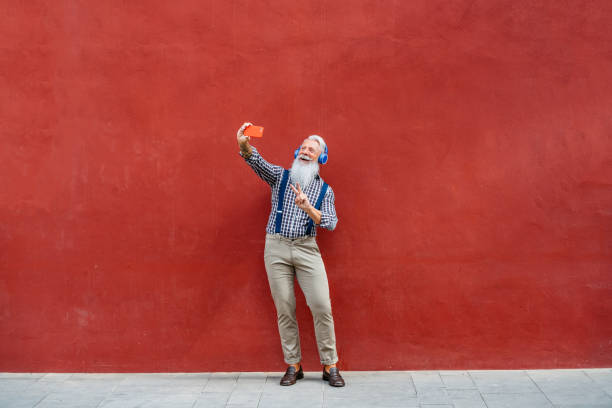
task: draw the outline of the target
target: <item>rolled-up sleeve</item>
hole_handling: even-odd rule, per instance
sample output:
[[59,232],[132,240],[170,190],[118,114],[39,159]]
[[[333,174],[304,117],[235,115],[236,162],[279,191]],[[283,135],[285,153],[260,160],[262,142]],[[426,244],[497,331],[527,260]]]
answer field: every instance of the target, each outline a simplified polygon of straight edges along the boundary
[[324,228],[331,231],[335,229],[338,221],[335,208],[335,196],[333,191],[331,187],[329,187],[325,195],[321,205],[321,221],[319,227]]

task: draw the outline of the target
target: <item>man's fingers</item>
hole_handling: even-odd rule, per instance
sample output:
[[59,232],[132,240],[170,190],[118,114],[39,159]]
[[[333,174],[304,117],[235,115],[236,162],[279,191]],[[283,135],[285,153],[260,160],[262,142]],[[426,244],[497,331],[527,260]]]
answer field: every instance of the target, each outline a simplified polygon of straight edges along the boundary
[[296,205],[300,206],[301,205],[306,203],[307,201],[307,197],[301,190],[299,183],[296,183],[297,187],[297,190],[295,186],[290,183],[289,184],[290,186],[294,192],[296,196],[295,201]]
[[239,132],[242,133],[247,127],[253,125],[249,122],[246,122],[240,127]]

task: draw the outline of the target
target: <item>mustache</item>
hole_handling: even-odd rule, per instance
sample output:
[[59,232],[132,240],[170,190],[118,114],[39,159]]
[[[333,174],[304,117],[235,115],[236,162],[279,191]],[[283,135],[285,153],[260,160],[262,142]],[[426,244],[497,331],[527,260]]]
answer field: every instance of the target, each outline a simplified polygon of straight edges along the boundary
[[299,159],[303,159],[308,161],[312,161],[314,160],[309,157],[303,154],[301,154],[299,155],[298,156]]

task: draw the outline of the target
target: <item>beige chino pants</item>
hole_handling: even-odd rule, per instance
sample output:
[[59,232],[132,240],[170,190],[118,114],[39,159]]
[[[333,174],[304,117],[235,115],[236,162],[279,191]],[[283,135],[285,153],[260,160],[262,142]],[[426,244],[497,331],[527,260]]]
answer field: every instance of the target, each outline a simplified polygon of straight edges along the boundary
[[333,321],[327,276],[317,243],[314,237],[291,239],[274,234],[267,234],[264,255],[265,266],[272,295],[277,312],[278,326],[284,358],[286,364],[295,364],[302,360],[298,327],[295,310],[296,304],[294,289],[294,283],[296,276],[313,316],[315,331],[321,364],[328,365],[338,362]]

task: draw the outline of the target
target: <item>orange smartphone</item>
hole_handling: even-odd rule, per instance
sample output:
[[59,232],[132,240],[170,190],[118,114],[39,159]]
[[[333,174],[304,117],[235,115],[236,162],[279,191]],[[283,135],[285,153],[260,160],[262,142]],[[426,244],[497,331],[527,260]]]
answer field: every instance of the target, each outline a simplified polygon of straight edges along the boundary
[[260,126],[256,126],[252,125],[247,127],[244,131],[244,135],[251,137],[263,137],[263,132],[264,128]]

